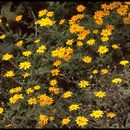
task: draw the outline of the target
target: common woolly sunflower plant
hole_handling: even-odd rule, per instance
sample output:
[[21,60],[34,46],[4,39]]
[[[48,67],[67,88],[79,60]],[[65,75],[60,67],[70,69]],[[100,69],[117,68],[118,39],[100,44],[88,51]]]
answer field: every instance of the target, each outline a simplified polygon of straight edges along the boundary
[[[64,3],[54,3],[47,8],[43,8],[36,11],[29,7],[26,15],[27,15],[30,21],[25,20],[25,14],[20,14],[16,15],[15,22],[22,25],[23,29],[25,25],[31,29],[31,33],[16,32],[10,28],[10,23],[1,19],[0,24],[2,24],[0,32],[0,45],[1,61],[0,65],[1,71],[0,102],[0,127],[3,128],[128,128],[130,125],[129,121],[130,105],[129,99],[130,85],[130,63],[129,51],[130,15],[130,2],[99,2],[100,8],[95,7],[94,12],[90,13],[90,3],[88,2],[78,4],[77,2],[69,3],[73,5],[70,9],[65,1]],[[63,15],[59,15],[58,9],[65,12]],[[65,13],[69,11],[69,15]],[[72,7],[75,10],[71,10]]]

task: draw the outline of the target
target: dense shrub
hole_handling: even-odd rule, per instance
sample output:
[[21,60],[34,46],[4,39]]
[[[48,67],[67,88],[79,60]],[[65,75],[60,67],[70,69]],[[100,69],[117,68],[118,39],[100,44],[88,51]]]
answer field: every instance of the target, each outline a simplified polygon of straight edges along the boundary
[[[69,2],[57,3],[45,3],[44,8],[39,7],[40,9],[38,10],[28,5],[31,2],[24,2],[19,5],[19,3],[13,5],[14,7],[15,13],[10,11],[12,3],[8,2],[6,4],[2,3],[1,8],[9,7],[8,12],[11,19],[9,19],[7,13],[3,15],[0,21],[0,55],[1,61],[0,65],[1,71],[1,88],[0,98],[1,102],[0,111],[0,122],[1,128],[81,128],[128,128],[130,125],[129,121],[130,107],[129,95],[130,89],[130,67],[129,63],[130,33],[130,2],[100,2],[94,3],[90,2],[82,3]],[[25,5],[23,12],[18,11],[15,7],[23,8],[23,5]]]

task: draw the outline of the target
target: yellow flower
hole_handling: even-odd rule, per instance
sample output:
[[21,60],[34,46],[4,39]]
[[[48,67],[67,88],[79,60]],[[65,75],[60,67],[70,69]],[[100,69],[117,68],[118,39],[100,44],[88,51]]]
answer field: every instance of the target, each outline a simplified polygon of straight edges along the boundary
[[14,71],[10,70],[11,71],[7,71],[4,76],[7,77],[11,77],[15,76]]
[[35,24],[39,24],[40,26],[41,27],[46,26],[44,27],[48,26],[52,26],[55,22],[56,21],[52,21],[50,18],[46,17],[47,18],[41,18],[41,19],[36,21]]
[[57,67],[58,66],[61,64],[61,60],[57,60],[52,64]]
[[35,51],[40,54],[40,53],[44,53],[46,50],[46,46],[44,45],[39,46],[41,47],[37,47],[39,48]]
[[1,106],[0,109],[0,114],[2,114],[4,110]]
[[95,96],[100,98],[104,98],[102,97],[106,96],[106,92],[100,91],[96,92],[95,91]]
[[70,40],[67,40],[66,44],[68,45],[72,45],[74,41],[73,39],[68,39]]
[[48,90],[53,92],[53,93],[57,95],[58,93],[59,95],[59,88],[53,87],[49,87]]
[[72,24],[69,29],[71,33],[73,33],[82,32],[84,29],[84,27],[77,24]]
[[15,94],[13,97],[9,98],[9,102],[13,104],[14,103],[18,101],[19,99],[23,99],[24,98],[22,94]]
[[36,85],[35,87],[34,85],[34,90],[38,90],[42,87],[40,85]]
[[35,44],[36,42],[36,44],[40,42],[40,39],[36,39],[34,42]]
[[0,39],[5,39],[6,37],[6,35],[2,35],[1,34]]
[[93,30],[93,33],[96,34],[98,33],[98,30]]
[[55,101],[53,99],[45,94],[42,94],[38,96],[39,101],[38,99],[38,101],[40,105],[40,106],[53,105],[51,104]]
[[79,110],[77,109],[79,109],[79,105],[77,104],[73,104],[69,106],[69,111]]
[[80,88],[85,88],[85,87],[90,85],[89,82],[89,81],[82,80],[82,82],[81,80],[79,84]]
[[23,62],[19,64],[21,65],[19,65],[20,69],[24,69],[25,70],[30,68],[31,67],[31,63],[26,61]]
[[33,53],[30,51],[24,51],[22,54],[27,57],[31,55]]
[[50,85],[53,86],[57,85],[57,81],[58,80],[54,79],[50,81]]
[[121,83],[122,81],[122,79],[120,78],[114,78],[112,81],[112,83]]
[[2,60],[8,61],[9,60],[14,57],[12,56],[14,55],[10,54],[7,53],[3,55]]
[[21,47],[23,44],[23,40],[21,40],[17,42],[16,45],[17,47]]
[[29,106],[30,105],[38,103],[37,102],[36,98],[30,98],[28,101]]
[[72,96],[72,92],[69,91],[65,92],[62,96],[63,98],[67,98]]
[[92,72],[93,74],[97,74],[98,72],[97,68],[96,70],[95,68]]
[[106,74],[110,71],[107,69],[103,69],[100,71],[104,74]]
[[39,122],[37,123],[41,126],[39,127],[44,127],[47,123],[48,125],[48,121],[49,121],[47,116],[45,115],[40,115],[39,118]]
[[99,46],[98,51],[100,54],[104,54],[108,52],[108,50],[107,46]]
[[122,62],[121,60],[119,64],[124,65],[126,65],[130,62],[127,60],[122,60]]
[[93,111],[90,115],[90,116],[95,118],[99,118],[103,116],[104,112],[100,110],[93,110]]
[[30,74],[26,72],[22,74],[23,78],[25,78],[29,77]]
[[0,19],[0,25],[2,23],[2,19]]
[[56,50],[51,51],[52,58],[53,57],[63,58],[65,54],[66,50],[66,49],[62,47],[59,47],[55,49]]
[[83,42],[79,41],[75,44],[80,47],[83,46]]
[[128,11],[128,5],[123,5],[118,8],[117,9],[117,13],[121,15],[122,16],[126,15]]
[[71,121],[69,117],[68,118],[64,118],[62,121],[62,125],[66,125]]
[[111,35],[111,33],[112,35],[111,30],[107,29],[103,29],[101,33],[102,36],[106,37]]
[[54,76],[58,75],[60,71],[57,69],[53,69],[52,71],[51,69],[52,76]]
[[34,92],[35,91],[31,88],[28,88],[26,91],[27,94],[30,94]]
[[101,36],[101,40],[104,42],[108,41],[109,39],[109,38],[105,36],[106,37],[103,36],[102,38]]
[[62,25],[65,21],[65,19],[61,19],[59,23],[59,25]]
[[116,44],[114,44],[113,43],[112,48],[117,49],[120,47]]
[[76,116],[76,123],[77,125],[82,127],[88,124],[88,119],[82,116],[78,116],[77,118]]
[[53,11],[49,11],[47,14],[48,17],[52,17],[54,14],[54,12]]
[[87,63],[91,63],[92,59],[90,56],[85,56],[82,58],[83,62]]
[[117,115],[113,112],[109,112],[108,114],[107,112],[107,117],[112,118],[113,118]]
[[44,10],[40,10],[38,13],[38,16],[41,17],[47,13],[47,10],[45,8]]
[[78,5],[76,9],[78,12],[81,12],[85,10],[86,9],[85,6],[81,5]]
[[17,93],[22,91],[22,87],[18,86],[20,87],[13,88],[8,91],[11,93]]
[[87,42],[87,44],[91,46],[95,44],[95,40],[93,39],[89,39]]
[[55,117],[51,116],[49,117],[50,121],[53,121],[55,119],[53,118]]
[[18,17],[17,15],[15,19],[18,23],[22,18],[22,15],[18,15]]

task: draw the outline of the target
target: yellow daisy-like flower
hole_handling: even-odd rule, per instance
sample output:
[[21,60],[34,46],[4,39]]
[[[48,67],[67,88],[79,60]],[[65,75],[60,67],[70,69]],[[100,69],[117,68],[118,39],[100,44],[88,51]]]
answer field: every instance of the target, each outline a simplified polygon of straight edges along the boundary
[[87,42],[87,44],[91,46],[95,44],[95,40],[93,39],[89,39]]
[[5,36],[4,34],[0,36],[0,39],[5,39],[6,38],[6,34]]
[[10,70],[11,71],[7,71],[4,76],[5,77],[11,77],[15,76],[14,71]]
[[110,39],[107,37],[101,37],[101,40],[104,42],[106,42]]
[[68,45],[72,45],[74,41],[73,39],[68,39],[70,40],[67,40],[66,44]]
[[108,52],[108,50],[107,46],[99,46],[98,51],[100,54],[104,54]]
[[1,106],[0,109],[0,114],[2,114],[4,110]]
[[61,63],[61,60],[57,60],[52,64],[57,67],[57,66],[61,65],[62,61]]
[[90,115],[90,116],[95,118],[99,118],[103,116],[104,112],[100,110],[94,110]]
[[53,86],[57,85],[57,81],[58,80],[54,79],[50,81],[50,85]]
[[22,18],[22,15],[18,15],[18,17],[17,15],[15,19],[18,23]]
[[101,98],[105,97],[106,96],[106,92],[102,91],[97,91],[99,92],[95,92],[95,96]]
[[63,98],[67,98],[72,96],[73,93],[70,91],[65,92],[62,96]]
[[64,118],[61,123],[63,124],[61,125],[66,125],[71,121],[69,117],[68,118]]
[[92,59],[90,56],[85,56],[82,58],[83,62],[87,63],[91,63]]
[[7,61],[11,59],[12,57],[13,59],[13,55],[11,54],[6,53],[6,55],[5,53],[2,57],[2,60]]
[[35,44],[36,42],[36,44],[40,42],[40,39],[36,39],[34,42]]
[[27,57],[28,57],[33,53],[30,51],[24,51],[22,54]]
[[51,115],[49,118],[50,121],[53,121],[54,119],[53,115],[52,117]]
[[45,52],[47,48],[46,47],[45,45],[40,45],[42,46],[38,47],[39,48],[35,51],[40,54]]
[[112,47],[114,49],[118,49],[120,47],[116,44],[113,44]]
[[106,37],[111,35],[111,33],[112,35],[111,30],[107,29],[103,29],[101,33],[102,36]]
[[96,70],[95,68],[92,72],[93,74],[97,74],[98,72],[97,68]]
[[48,124],[49,118],[48,120],[48,116],[44,115],[41,114],[39,117],[39,122],[38,123],[40,127],[43,127]]
[[98,33],[98,30],[93,30],[93,33],[96,34]]
[[83,116],[80,116],[76,117],[76,123],[77,125],[82,127],[88,124],[88,119]]
[[21,47],[23,44],[23,40],[21,40],[17,42],[16,45],[17,47]]
[[60,25],[64,24],[65,20],[66,19],[61,19],[59,23],[59,25]]
[[113,112],[109,112],[108,114],[107,112],[107,117],[112,118],[113,118],[117,115]]
[[122,62],[121,60],[119,64],[124,65],[130,64],[129,63],[129,61],[127,60],[122,60]]
[[30,94],[34,92],[34,89],[30,88],[29,87],[26,91],[27,94]]
[[26,72],[22,74],[23,78],[25,78],[29,77],[30,74]]
[[40,85],[36,85],[35,87],[34,85],[34,90],[38,90],[42,87]]
[[60,71],[57,69],[53,69],[52,71],[51,69],[52,76],[57,76],[58,75]]
[[108,74],[109,70],[107,69],[103,69],[101,70],[102,74]]
[[26,61],[23,62],[19,64],[21,65],[19,65],[20,69],[24,69],[25,70],[30,68],[31,67],[31,63]]
[[75,44],[79,47],[83,46],[83,42],[79,41]]
[[73,104],[69,106],[69,111],[79,110],[77,109],[79,109],[79,105],[77,104]]
[[40,10],[38,13],[38,17],[41,17],[45,15],[48,11],[45,9],[44,10]]
[[28,100],[28,104],[31,105],[38,103],[37,102],[36,98],[31,98],[29,99]]
[[121,83],[122,81],[122,79],[120,78],[114,78],[112,81],[112,83]]
[[81,12],[85,10],[86,8],[86,7],[82,5],[78,5],[76,9],[78,12]]
[[82,81],[81,80],[79,84],[80,88],[85,88],[85,87],[90,85],[89,82],[90,81],[83,80]]
[[0,19],[0,25],[2,23],[2,19]]
[[53,11],[49,11],[46,15],[49,17],[51,17],[55,14],[54,13]]

